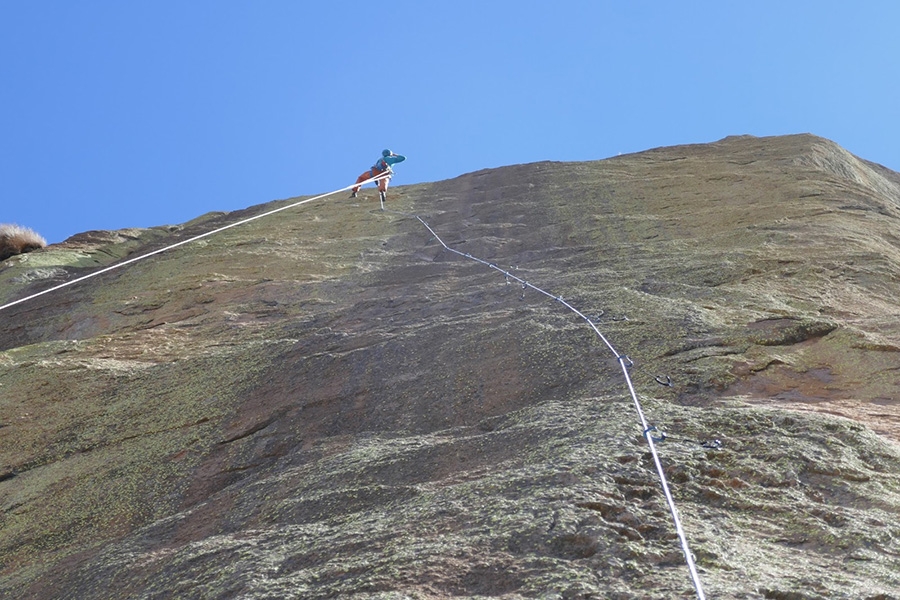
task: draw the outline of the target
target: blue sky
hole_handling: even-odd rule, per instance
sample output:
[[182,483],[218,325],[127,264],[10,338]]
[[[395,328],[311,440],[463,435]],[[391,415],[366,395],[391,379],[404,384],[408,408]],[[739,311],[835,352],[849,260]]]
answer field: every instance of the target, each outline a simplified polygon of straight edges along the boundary
[[900,2],[876,1],[570,1],[490,0],[353,2],[187,0],[155,2],[10,0],[0,3],[0,219],[31,227],[55,243],[81,231],[181,223],[211,210],[233,210],[275,199],[322,193],[347,186],[387,148],[409,157],[398,169],[394,184],[434,181],[485,168],[545,160],[591,160],[662,146],[713,141],[732,134],[770,135],[809,132],[830,138],[859,156],[900,171]]

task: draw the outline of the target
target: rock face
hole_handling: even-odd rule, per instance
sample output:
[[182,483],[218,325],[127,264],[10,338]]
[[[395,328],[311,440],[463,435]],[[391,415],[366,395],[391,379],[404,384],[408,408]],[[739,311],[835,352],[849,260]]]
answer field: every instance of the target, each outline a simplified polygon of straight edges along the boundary
[[[221,598],[696,598],[620,363],[583,320],[554,300],[505,279],[500,273],[446,251],[415,218],[379,210],[375,191],[324,201],[263,218],[0,311],[0,597],[104,599]],[[826,139],[800,135],[774,138],[733,137],[708,145],[663,148],[597,162],[532,164],[477,172],[444,182],[392,188],[387,208],[422,216],[451,247],[496,264],[585,312],[634,366],[629,369],[648,420],[669,437],[657,446],[707,597],[719,599],[900,598],[900,233],[900,175],[851,155]],[[179,227],[92,233],[4,262],[0,270],[0,305],[106,265],[283,205],[285,201],[204,217]]]

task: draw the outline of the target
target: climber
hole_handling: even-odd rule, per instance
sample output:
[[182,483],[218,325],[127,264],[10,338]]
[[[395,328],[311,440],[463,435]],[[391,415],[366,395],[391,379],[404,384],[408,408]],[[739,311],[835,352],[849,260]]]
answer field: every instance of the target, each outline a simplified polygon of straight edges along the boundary
[[380,193],[380,198],[383,203],[386,199],[386,191],[389,181],[393,174],[391,165],[401,162],[405,160],[405,156],[396,154],[387,149],[382,151],[382,155],[370,169],[360,175],[356,181],[357,185],[352,188],[351,198],[355,198],[361,186],[362,182],[377,177],[385,172],[388,174],[376,182]]

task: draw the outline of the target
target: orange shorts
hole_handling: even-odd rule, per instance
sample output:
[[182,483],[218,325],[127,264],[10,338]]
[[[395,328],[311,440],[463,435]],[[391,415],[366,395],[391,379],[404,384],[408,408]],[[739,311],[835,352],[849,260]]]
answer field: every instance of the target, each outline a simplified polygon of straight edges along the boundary
[[[365,181],[375,177],[385,172],[384,170],[379,170],[374,167],[372,167],[358,177],[356,183],[360,184]],[[377,181],[376,183],[380,192],[384,192],[386,191],[390,177],[389,176]],[[353,193],[358,192],[362,185],[357,185],[352,188]]]

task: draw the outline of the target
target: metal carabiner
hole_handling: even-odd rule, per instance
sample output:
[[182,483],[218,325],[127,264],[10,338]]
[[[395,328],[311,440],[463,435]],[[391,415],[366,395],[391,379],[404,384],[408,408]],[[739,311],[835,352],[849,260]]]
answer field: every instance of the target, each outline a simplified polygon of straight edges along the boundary
[[662,443],[661,442],[665,441],[666,437],[666,433],[660,433],[660,437],[649,435],[651,431],[659,431],[656,426],[652,426],[647,428],[644,432],[644,436],[649,438],[656,442]]
[[675,387],[672,380],[667,374],[664,381],[661,376],[656,376],[655,379],[657,383],[663,386],[670,387]]

